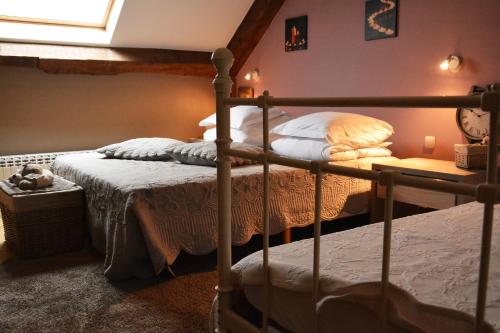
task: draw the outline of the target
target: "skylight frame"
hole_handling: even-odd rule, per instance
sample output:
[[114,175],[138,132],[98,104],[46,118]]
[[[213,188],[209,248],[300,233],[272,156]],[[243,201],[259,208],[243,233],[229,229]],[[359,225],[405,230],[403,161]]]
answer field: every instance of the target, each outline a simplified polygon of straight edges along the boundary
[[102,21],[98,24],[84,22],[80,22],[68,20],[63,20],[47,19],[26,17],[12,16],[0,15],[0,22],[22,23],[33,24],[44,24],[56,26],[69,27],[91,28],[106,29],[109,22],[109,20],[115,1],[116,0],[108,0],[108,2],[104,16]]

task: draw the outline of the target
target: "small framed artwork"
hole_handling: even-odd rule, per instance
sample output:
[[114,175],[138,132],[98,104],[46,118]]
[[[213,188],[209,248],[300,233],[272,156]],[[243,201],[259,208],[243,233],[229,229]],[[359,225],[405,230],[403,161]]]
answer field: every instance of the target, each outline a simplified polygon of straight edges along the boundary
[[378,39],[396,37],[397,35],[397,24],[398,0],[367,0],[365,3],[365,41]]
[[253,98],[254,96],[254,89],[251,87],[243,86],[239,86],[238,89],[238,97],[243,98]]
[[300,17],[290,18],[285,21],[285,51],[287,52],[307,49],[307,34],[308,16],[302,16]]

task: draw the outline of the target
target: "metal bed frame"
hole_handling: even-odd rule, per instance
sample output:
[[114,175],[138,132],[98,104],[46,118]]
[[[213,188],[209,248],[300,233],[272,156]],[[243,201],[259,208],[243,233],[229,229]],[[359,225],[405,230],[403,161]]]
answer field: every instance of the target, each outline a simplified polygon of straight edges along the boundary
[[[229,72],[234,59],[231,51],[225,48],[219,48],[212,54],[212,61],[218,73],[213,81],[216,97],[217,140],[218,242],[218,285],[217,289],[218,305],[218,332],[246,332],[250,333],[267,332],[269,320],[269,291],[270,287],[269,248],[269,164],[273,163],[308,170],[315,175],[314,251],[312,297],[315,316],[314,332],[317,332],[317,307],[319,287],[320,223],[322,174],[328,173],[374,181],[386,187],[387,194],[385,198],[382,265],[380,318],[382,332],[386,332],[388,315],[387,303],[390,263],[390,257],[394,186],[402,185],[448,193],[475,197],[478,202],[484,203],[484,209],[478,287],[474,327],[476,333],[481,332],[484,322],[491,244],[494,205],[500,196],[499,188],[496,183],[497,179],[497,154],[500,100],[500,92],[496,91],[473,96],[368,97],[320,98],[277,98],[270,96],[267,91],[257,98],[230,98],[232,83]],[[486,183],[478,185],[463,184],[404,175],[392,170],[376,171],[339,166],[317,161],[310,161],[281,157],[269,151],[269,136],[268,109],[273,106],[346,107],[382,107],[419,108],[455,108],[460,107],[479,108],[490,113],[488,157]],[[259,162],[263,165],[264,184],[263,197],[263,265],[264,275],[262,327],[258,328],[231,309],[232,282],[231,277],[231,165],[228,156],[240,157]],[[250,153],[231,148],[229,106],[250,105],[259,106],[263,111],[263,154]]]

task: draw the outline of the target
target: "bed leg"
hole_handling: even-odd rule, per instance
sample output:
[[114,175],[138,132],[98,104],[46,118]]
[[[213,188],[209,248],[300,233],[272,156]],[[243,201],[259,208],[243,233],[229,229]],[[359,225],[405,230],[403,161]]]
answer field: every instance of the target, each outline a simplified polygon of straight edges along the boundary
[[292,242],[292,231],[290,227],[287,227],[282,233],[282,240],[284,244],[287,244]]

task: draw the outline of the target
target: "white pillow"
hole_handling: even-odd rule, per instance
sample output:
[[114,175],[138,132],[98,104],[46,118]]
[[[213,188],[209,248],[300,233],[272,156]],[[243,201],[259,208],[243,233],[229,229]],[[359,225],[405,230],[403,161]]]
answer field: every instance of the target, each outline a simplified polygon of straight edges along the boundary
[[[236,129],[231,128],[230,131],[231,138],[233,142],[244,143],[248,144],[263,147],[263,138],[262,133],[258,132],[259,133],[251,133]],[[204,132],[203,137],[204,141],[215,141],[216,137],[216,128],[211,128]],[[269,138],[269,142],[271,142],[280,136],[276,134],[270,133]]]
[[271,147],[274,151],[276,153],[283,156],[307,160],[330,160],[331,147],[332,146],[323,140],[288,137],[282,137],[271,142]]
[[271,142],[271,147],[277,154],[288,157],[293,158],[308,160],[339,161],[351,160],[364,157],[374,157],[391,156],[392,152],[388,149],[384,147],[391,143],[381,143],[380,147],[376,147],[357,149],[352,149],[347,146],[332,145],[324,140],[318,139],[312,139],[293,137],[281,137]]
[[317,139],[324,139],[329,143],[335,145],[344,145],[349,146],[353,149],[366,147],[370,147],[383,142],[394,133],[393,127],[386,122],[381,120],[366,116],[357,114],[336,112],[317,112],[293,119],[272,129],[273,133],[285,136],[290,136]]
[[[255,124],[262,123],[262,109],[256,106],[237,106],[230,109],[230,128],[240,129],[243,127]],[[211,127],[216,126],[216,115],[215,113],[200,121],[199,124],[200,127]],[[278,117],[281,115],[287,115],[287,113],[279,110],[275,108],[270,108],[268,116],[270,120],[271,119]]]
[[[255,124],[243,127],[240,129],[236,129],[230,128],[230,134],[233,142],[245,143],[250,145],[263,146],[263,137],[262,124]],[[273,119],[269,121],[269,127],[272,128],[291,119],[288,115],[284,115]],[[205,131],[202,138],[206,141],[214,141],[216,138],[216,128],[210,128]],[[280,136],[276,134],[270,133],[269,138],[269,142],[271,142]]]
[[362,148],[357,150],[358,156],[358,158],[373,157],[387,157],[392,155],[392,151],[384,147],[373,147],[369,148]]

